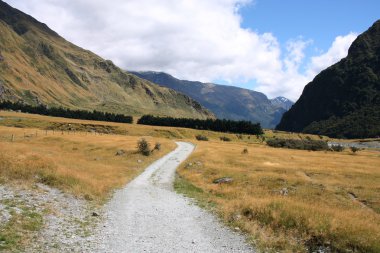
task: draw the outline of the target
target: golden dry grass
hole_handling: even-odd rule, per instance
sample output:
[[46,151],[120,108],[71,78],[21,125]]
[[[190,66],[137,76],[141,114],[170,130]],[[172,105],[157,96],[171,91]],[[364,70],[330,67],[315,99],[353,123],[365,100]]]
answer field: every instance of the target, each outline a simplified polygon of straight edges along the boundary
[[[0,180],[13,180],[27,182],[39,181],[62,189],[71,193],[101,202],[105,200],[114,189],[122,186],[142,171],[147,165],[175,148],[175,143],[167,139],[146,137],[153,147],[156,142],[160,142],[162,146],[161,150],[153,152],[151,156],[144,156],[136,152],[137,141],[141,138],[136,136],[108,135],[96,135],[82,132],[70,133],[53,132],[30,128],[0,127]],[[122,149],[127,153],[123,156],[115,156],[116,152]],[[12,135],[15,136],[12,142]]]
[[[177,184],[185,184],[177,188],[203,201],[215,204],[215,209],[225,221],[247,232],[260,248],[293,252],[302,252],[315,249],[319,246],[327,246],[334,251],[380,252],[380,153],[376,151],[361,151],[354,155],[348,151],[342,153],[322,152],[313,152],[271,148],[261,144],[225,143],[215,142],[199,142],[196,150],[187,162],[179,170],[180,178]],[[226,176],[234,178],[234,183],[222,185],[213,184],[212,180]],[[248,154],[241,154],[244,148],[248,148]],[[281,194],[281,190],[288,191],[287,195]]]
[[[141,172],[144,167],[173,148],[175,144],[170,139],[180,139],[193,142],[198,145],[194,154],[179,170],[181,177],[176,183],[177,189],[201,200],[205,203],[210,202],[225,221],[249,233],[257,245],[262,248],[293,252],[301,252],[323,245],[337,251],[348,249],[361,252],[379,252],[380,217],[380,155],[378,151],[361,151],[354,155],[348,151],[342,153],[322,152],[313,152],[270,148],[262,144],[262,139],[255,136],[229,134],[189,129],[90,121],[60,118],[21,113],[0,111],[0,177],[32,181],[40,180],[75,194],[93,198],[102,202],[114,188],[120,187]],[[72,124],[79,127],[88,124],[111,128],[116,135],[98,135],[82,132],[74,134],[49,131],[47,137],[44,130],[56,127],[56,123]],[[157,141],[163,143],[163,150],[147,158],[135,153],[137,140],[144,136],[153,144]],[[324,137],[265,130],[265,137],[302,139],[308,136],[312,139],[329,139]],[[211,180],[225,176],[234,177],[234,183],[226,185],[214,185]],[[194,140],[198,133],[207,136],[211,141],[203,142]],[[117,149],[123,149],[127,151],[126,157],[115,157]],[[228,136],[233,142],[219,142],[221,136]],[[282,189],[287,189],[288,195],[279,194]],[[248,148],[248,154],[241,154],[244,148]],[[10,141],[12,133],[16,136],[14,142]],[[38,130],[37,138],[32,135]],[[32,136],[24,138],[24,133]],[[140,158],[144,163],[136,163]]]
[[[211,131],[195,130],[193,129],[153,126],[108,122],[84,120],[45,116],[41,115],[15,112],[5,111],[0,111],[0,125],[9,126],[14,126],[22,128],[37,128],[44,129],[51,128],[56,123],[87,124],[92,124],[100,126],[108,126],[114,128],[114,132],[118,134],[126,134],[132,136],[149,136],[167,138],[172,139],[195,140],[195,136],[200,134],[206,136],[211,140],[219,140],[220,137],[225,136],[229,138],[234,142],[255,143],[260,143],[263,141],[261,137],[257,138],[256,136],[242,135],[215,132]],[[276,137],[281,138],[300,139],[308,137],[312,139],[318,139],[323,138],[323,140],[328,140],[328,137],[320,137],[315,135],[311,135],[269,130],[265,130],[264,138],[271,138]],[[137,122],[138,117],[134,117],[134,122]]]

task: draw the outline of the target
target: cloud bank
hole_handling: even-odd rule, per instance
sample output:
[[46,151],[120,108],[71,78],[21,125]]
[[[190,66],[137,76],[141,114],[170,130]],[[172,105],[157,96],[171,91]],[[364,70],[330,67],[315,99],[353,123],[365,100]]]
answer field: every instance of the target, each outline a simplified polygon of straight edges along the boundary
[[272,97],[281,95],[296,100],[301,93],[303,88],[319,71],[346,56],[349,46],[357,35],[353,33],[337,37],[328,51],[312,58],[306,64],[306,70],[301,70],[301,65],[305,63],[304,51],[312,42],[297,38],[288,42],[284,49],[272,33],[261,33],[241,27],[242,18],[239,14],[239,8],[251,2],[250,0],[112,0],[105,1],[95,0],[30,0],[26,1],[16,0],[5,0],[11,5],[33,16],[48,25],[68,40],[113,61],[126,70],[145,70],[164,71],[182,79],[206,81],[223,80],[232,84],[241,84],[254,80],[257,86],[251,87]]

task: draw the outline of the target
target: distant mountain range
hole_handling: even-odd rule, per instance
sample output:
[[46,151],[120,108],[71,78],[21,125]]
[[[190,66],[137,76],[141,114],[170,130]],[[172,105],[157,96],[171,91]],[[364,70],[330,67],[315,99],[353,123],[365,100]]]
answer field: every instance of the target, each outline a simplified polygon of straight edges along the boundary
[[12,7],[0,0],[0,100],[20,101],[32,105],[42,104],[55,107],[60,106],[75,109],[95,110],[120,113],[131,115],[151,114],[177,117],[204,118],[215,117],[212,113],[203,107],[197,102],[189,97],[171,89],[159,86],[125,71],[114,65],[111,61],[105,60],[91,52],[74,45],[61,37],[47,26],[28,15]]
[[327,135],[333,137],[357,138],[376,137],[380,136],[380,19],[365,32],[358,37],[353,43],[349,49],[348,56],[332,66],[323,71],[318,75],[305,88],[300,98],[289,111],[285,113],[281,121],[277,127],[279,130],[303,132],[317,134]]
[[261,123],[264,128],[274,128],[279,122],[282,116],[293,104],[293,102],[283,97],[278,97],[274,99],[270,100],[262,93],[247,89],[237,87],[192,81],[180,80],[168,74],[161,72],[145,71],[147,72],[130,72],[142,78],[185,94],[192,98],[211,111],[219,118],[223,118],[237,120],[248,120]]

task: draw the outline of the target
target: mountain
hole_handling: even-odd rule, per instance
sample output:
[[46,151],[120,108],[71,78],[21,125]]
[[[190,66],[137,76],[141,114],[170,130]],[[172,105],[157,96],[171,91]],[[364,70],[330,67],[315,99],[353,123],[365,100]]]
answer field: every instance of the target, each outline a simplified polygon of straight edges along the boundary
[[136,115],[149,114],[181,117],[202,118],[214,117],[213,114],[189,97],[173,90],[159,86],[122,70],[110,61],[104,59],[65,40],[47,26],[28,15],[0,1],[0,100],[21,101],[32,105],[43,104],[49,106],[60,106],[75,109],[87,109]]
[[294,103],[290,100],[284,97],[280,96],[281,97],[278,97],[271,99],[270,100],[273,106],[277,107],[282,108],[287,111],[289,110]]
[[277,128],[281,130],[302,132],[326,135],[333,137],[358,138],[376,137],[380,135],[380,19],[354,41],[349,49],[347,57],[323,71],[318,75],[304,89],[300,98],[289,111],[285,113]]
[[187,95],[194,99],[214,113],[219,118],[223,118],[237,120],[249,120],[255,122],[260,122],[263,127],[268,128],[274,128],[280,120],[282,115],[287,109],[292,102],[286,99],[282,100],[279,98],[271,101],[262,93],[246,89],[230,86],[220,85],[209,83],[205,83],[193,81],[180,80],[168,74],[161,72],[145,71],[147,72],[130,72],[140,77],[163,86],[170,88]]

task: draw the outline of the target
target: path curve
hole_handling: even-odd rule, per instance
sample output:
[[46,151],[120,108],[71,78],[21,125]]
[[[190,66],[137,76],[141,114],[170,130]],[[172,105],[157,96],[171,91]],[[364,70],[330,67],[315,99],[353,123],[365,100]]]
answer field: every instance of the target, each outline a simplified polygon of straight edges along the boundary
[[253,252],[252,248],[245,243],[245,239],[240,235],[231,231],[222,225],[209,213],[194,205],[192,201],[172,191],[176,167],[191,154],[194,149],[193,144],[182,142],[177,142],[178,147],[172,152],[150,165],[143,173],[128,184],[124,189],[117,191],[111,201],[107,204],[105,212],[106,216],[101,228],[101,234],[98,239],[99,252],[204,252]]

